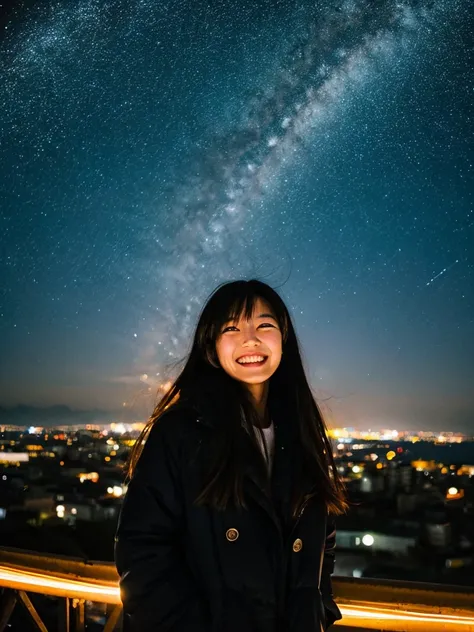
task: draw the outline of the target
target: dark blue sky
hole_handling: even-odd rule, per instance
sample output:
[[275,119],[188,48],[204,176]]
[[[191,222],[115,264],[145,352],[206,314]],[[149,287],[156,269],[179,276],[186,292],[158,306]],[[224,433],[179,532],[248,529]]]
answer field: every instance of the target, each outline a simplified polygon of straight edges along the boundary
[[0,406],[69,404],[73,409],[114,411],[126,420],[149,414],[156,388],[171,372],[169,365],[185,355],[201,304],[216,285],[226,280],[257,276],[277,287],[291,309],[315,394],[324,400],[328,423],[356,427],[474,431],[474,225],[472,165],[473,23],[470,3],[444,0],[440,2],[325,2],[316,10],[311,2],[218,1],[207,3],[140,0],[67,0],[16,5],[5,16],[0,51],[1,208]]

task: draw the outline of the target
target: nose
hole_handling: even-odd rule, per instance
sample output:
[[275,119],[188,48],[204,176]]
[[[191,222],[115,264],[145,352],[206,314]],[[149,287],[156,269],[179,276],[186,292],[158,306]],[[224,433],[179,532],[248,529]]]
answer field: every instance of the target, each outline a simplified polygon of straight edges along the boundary
[[246,344],[253,343],[260,343],[257,330],[253,327],[249,327],[248,329],[243,329],[244,347]]

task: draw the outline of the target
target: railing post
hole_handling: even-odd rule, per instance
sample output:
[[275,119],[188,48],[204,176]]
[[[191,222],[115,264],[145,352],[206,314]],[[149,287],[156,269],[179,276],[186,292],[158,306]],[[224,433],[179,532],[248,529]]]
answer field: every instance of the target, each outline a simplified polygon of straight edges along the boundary
[[5,588],[0,602],[0,632],[4,632],[5,629],[9,621],[18,599],[16,591],[9,589]]
[[22,590],[17,592],[21,601],[28,612],[31,619],[35,624],[37,628],[41,632],[49,632],[33,604],[30,598],[26,592]]
[[75,608],[75,632],[85,632],[85,599],[73,599],[73,608]]
[[70,600],[68,596],[63,599],[59,599],[58,608],[58,632],[70,632]]
[[103,632],[118,632],[122,630],[122,604],[113,606],[108,604],[106,608],[107,621]]

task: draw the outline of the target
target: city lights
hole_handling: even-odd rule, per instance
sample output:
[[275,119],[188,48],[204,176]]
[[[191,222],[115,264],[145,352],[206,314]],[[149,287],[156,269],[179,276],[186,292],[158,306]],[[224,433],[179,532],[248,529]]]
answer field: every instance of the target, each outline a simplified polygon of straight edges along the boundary
[[99,479],[99,473],[97,472],[90,472],[88,473],[84,472],[77,475],[77,476],[82,484],[86,481],[90,481],[96,483],[97,483]]
[[[336,560],[352,559],[346,574],[356,581],[364,582],[373,568],[363,560],[370,559],[375,566],[388,553],[397,557],[396,569],[403,569],[403,559],[408,559],[418,545],[411,533],[405,533],[407,524],[414,524],[424,529],[422,518],[416,512],[422,510],[422,499],[427,492],[462,518],[468,499],[468,479],[474,475],[474,464],[457,460],[446,449],[449,443],[456,443],[456,436],[447,434],[439,449],[443,450],[441,459],[429,448],[413,448],[413,434],[394,431],[359,432],[353,429],[341,428],[334,433],[339,435],[333,445],[337,470],[345,482],[363,499],[366,513],[356,517],[352,515],[345,526],[343,517],[339,518]],[[60,470],[53,493],[45,488],[43,500],[32,498],[30,508],[37,507],[38,525],[52,518],[76,529],[85,522],[95,522],[99,526],[102,521],[116,517],[127,487],[123,483],[123,464],[143,425],[136,422],[132,424],[111,424],[105,429],[91,425],[85,433],[84,428],[42,429],[37,437],[23,431],[15,440],[10,434],[4,439],[0,456],[10,468],[32,467],[50,454],[54,457],[48,466]],[[433,607],[420,613],[405,603],[392,605],[371,602],[369,590],[366,598],[345,600],[343,590],[336,595],[345,626],[370,630],[387,629],[391,631],[438,632],[465,630],[474,625],[474,617],[464,612],[436,611]],[[0,585],[48,595],[64,596],[108,603],[121,603],[117,581],[97,581],[88,574],[82,580],[79,572],[70,578],[39,570],[5,567],[0,562]],[[471,552],[466,547],[451,549],[454,524],[446,515],[441,517],[442,522],[426,525],[426,534],[429,549],[443,555],[444,572],[454,573],[469,570]],[[418,440],[440,445],[439,434],[419,434]],[[21,455],[25,456],[25,466],[19,462]],[[376,502],[383,503],[382,513]],[[10,485],[10,475],[3,484]],[[76,491],[71,492],[71,482]]]
[[[415,433],[390,430],[357,431],[353,428],[338,428],[329,432],[334,440],[332,447],[337,471],[357,501],[351,515],[338,517],[337,529],[336,580],[338,573],[364,582],[369,577],[390,577],[391,568],[400,577],[410,578],[415,572],[410,564],[419,552],[427,557],[415,581],[445,583],[448,578],[462,582],[462,574],[472,567],[472,544],[469,535],[456,541],[454,535],[470,524],[470,479],[474,474],[474,462],[468,460],[469,454],[461,462],[456,448],[450,449],[459,436],[453,433]],[[102,523],[117,519],[127,487],[124,483],[124,467],[131,448],[138,439],[144,423],[135,422],[81,427],[44,428],[34,437],[23,429],[9,429],[0,445],[0,458],[8,469],[2,482],[12,495],[20,493],[31,524],[38,526],[61,523],[75,531],[91,528],[84,523],[97,524],[97,538],[101,536]],[[461,629],[470,618],[447,619],[442,612],[416,613],[405,607],[372,604],[374,609],[365,608],[366,602],[352,599],[345,604],[343,594],[335,594],[344,616],[344,624],[374,630],[388,618],[391,630],[434,631],[445,622],[452,629]],[[35,578],[24,576],[25,590],[54,594],[61,591],[75,597],[81,594],[87,599],[103,601],[88,574],[81,582],[79,572],[72,579],[80,584],[67,584],[67,579],[38,571]],[[442,574],[430,565],[433,551],[441,561]],[[34,478],[44,469],[50,478],[47,482],[29,477],[29,467]],[[384,559],[391,558],[390,569],[384,567]],[[117,585],[105,589],[118,592]],[[8,569],[20,573],[23,567]],[[437,507],[431,518],[430,507]],[[414,446],[415,438],[423,444]],[[27,489],[34,486],[34,495]],[[8,515],[9,507],[0,518]],[[421,546],[419,534],[423,535]]]
[[462,489],[457,489],[456,487],[452,487],[448,489],[446,496],[447,501],[460,500],[464,497],[464,490]]
[[124,493],[124,488],[121,486],[109,486],[107,489],[107,493],[115,497],[121,497]]

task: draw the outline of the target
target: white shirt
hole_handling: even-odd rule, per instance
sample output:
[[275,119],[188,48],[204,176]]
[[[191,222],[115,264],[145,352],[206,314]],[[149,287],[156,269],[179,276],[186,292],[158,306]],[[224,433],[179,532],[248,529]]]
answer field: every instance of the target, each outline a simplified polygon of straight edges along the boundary
[[[272,420],[270,427],[266,428],[262,428],[264,439],[266,446],[268,454],[267,466],[269,475],[271,474],[272,467],[273,463],[274,449],[275,442],[274,433],[274,425]],[[260,433],[256,429],[255,431],[256,437],[262,451],[262,454],[266,457],[264,444],[263,444]]]

